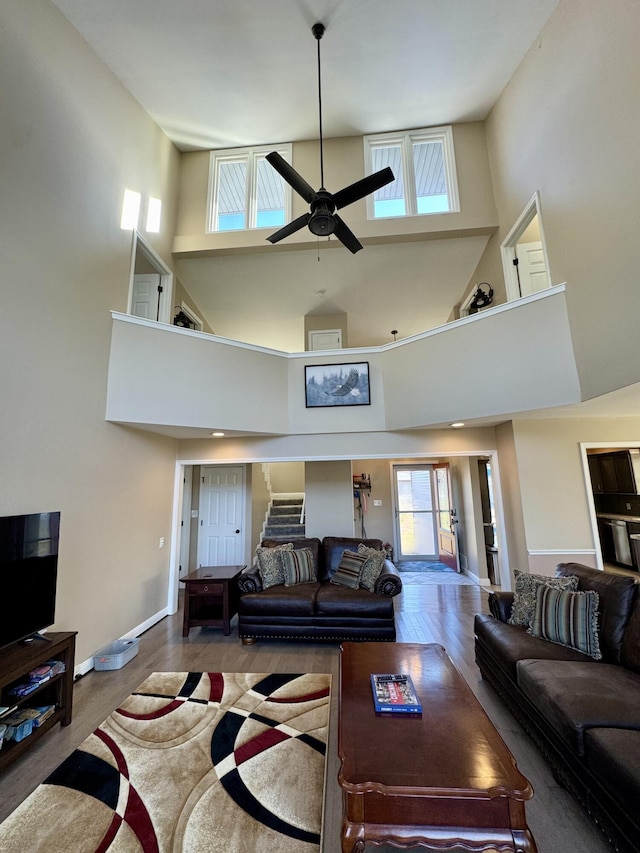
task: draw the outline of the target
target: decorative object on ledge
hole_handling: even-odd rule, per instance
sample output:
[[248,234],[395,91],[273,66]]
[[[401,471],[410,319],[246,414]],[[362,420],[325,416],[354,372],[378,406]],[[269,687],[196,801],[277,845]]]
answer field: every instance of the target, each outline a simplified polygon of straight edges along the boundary
[[184,328],[195,329],[195,324],[193,320],[178,306],[176,306],[177,313],[175,315],[173,319],[173,325]]
[[488,282],[480,282],[469,306],[468,311],[469,315],[477,313],[479,309],[489,306],[492,302],[494,293],[493,289]]
[[370,405],[369,365],[367,361],[358,363],[336,364],[305,366],[305,382],[306,408],[319,407],[352,406]]

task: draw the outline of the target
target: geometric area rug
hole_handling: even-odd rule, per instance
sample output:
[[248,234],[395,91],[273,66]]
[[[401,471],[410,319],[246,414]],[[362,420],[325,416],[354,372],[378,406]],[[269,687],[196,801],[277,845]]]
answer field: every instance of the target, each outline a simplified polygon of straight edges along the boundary
[[331,676],[326,674],[182,673],[157,672],[152,675],[0,825],[2,853],[163,853],[255,853],[319,853],[321,838]]

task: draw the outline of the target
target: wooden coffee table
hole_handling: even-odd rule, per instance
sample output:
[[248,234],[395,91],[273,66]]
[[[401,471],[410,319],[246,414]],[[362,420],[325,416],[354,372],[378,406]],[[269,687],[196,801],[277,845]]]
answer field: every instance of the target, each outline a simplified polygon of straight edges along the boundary
[[[341,765],[338,777],[343,794],[342,853],[363,852],[367,842],[404,848],[421,846],[436,850],[513,851],[517,853],[536,853],[536,845],[526,822],[524,802],[533,796],[531,785],[518,770],[514,759],[476,698],[440,645],[362,642],[343,644],[341,649],[338,751]],[[423,715],[375,714],[370,681],[370,673],[409,673],[423,706]]]

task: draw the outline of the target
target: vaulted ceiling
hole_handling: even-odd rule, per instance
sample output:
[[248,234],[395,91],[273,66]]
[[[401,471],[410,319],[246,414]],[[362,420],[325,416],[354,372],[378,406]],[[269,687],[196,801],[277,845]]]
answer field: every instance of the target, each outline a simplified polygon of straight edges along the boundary
[[325,136],[345,136],[484,119],[556,6],[558,0],[292,0],[60,0],[53,0],[66,17],[178,147],[184,150],[221,148],[317,138],[316,43],[310,29],[317,20],[326,25],[322,51]]
[[[555,0],[227,0],[52,0],[181,151],[313,140],[318,136],[316,41],[310,27],[319,20],[327,27],[321,43],[324,136],[328,138],[483,120],[557,5]],[[445,322],[469,283],[488,238],[474,236],[456,240],[382,247],[370,246],[356,257],[339,250],[323,253],[323,264],[318,264],[313,250],[276,255],[277,250],[253,255],[178,261],[177,273],[211,327],[224,336],[291,351],[304,348],[302,318],[309,313],[347,313],[349,321],[349,346],[377,345],[392,340],[392,328],[403,338]]]

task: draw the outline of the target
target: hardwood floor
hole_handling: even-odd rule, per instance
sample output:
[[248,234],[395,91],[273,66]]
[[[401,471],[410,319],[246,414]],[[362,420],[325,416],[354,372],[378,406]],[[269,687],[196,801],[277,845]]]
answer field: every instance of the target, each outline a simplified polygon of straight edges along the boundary
[[[4,819],[48,774],[100,724],[105,717],[152,671],[330,672],[333,677],[332,707],[327,766],[327,784],[322,853],[340,853],[339,837],[342,811],[341,793],[337,781],[338,765],[337,754],[338,644],[325,644],[267,641],[251,646],[241,646],[234,618],[231,637],[224,637],[220,629],[192,629],[188,638],[181,637],[182,610],[150,629],[141,639],[139,654],[120,671],[92,672],[75,682],[73,723],[65,729],[56,728],[0,777],[0,820]],[[528,822],[541,853],[609,853],[610,849],[573,798],[553,778],[539,753],[487,684],[481,680],[473,657],[473,614],[487,611],[487,593],[477,586],[405,585],[402,595],[395,599],[399,642],[441,643],[445,648],[491,718],[516,759],[520,770],[532,783],[535,795],[527,805]],[[396,848],[374,847],[366,852],[390,853]]]

